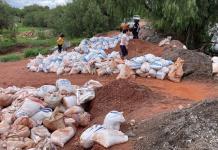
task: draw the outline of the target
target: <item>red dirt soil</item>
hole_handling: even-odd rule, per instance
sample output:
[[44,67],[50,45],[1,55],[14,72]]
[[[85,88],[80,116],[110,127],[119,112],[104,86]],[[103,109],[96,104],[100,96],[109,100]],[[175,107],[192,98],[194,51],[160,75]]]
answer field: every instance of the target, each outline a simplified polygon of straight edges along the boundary
[[[157,56],[161,56],[162,55],[163,47],[160,47],[152,43],[140,40],[138,40],[134,39],[130,41],[128,47],[128,57],[142,56],[142,55],[149,54],[149,53],[153,54]],[[115,50],[116,51],[120,51],[120,48],[119,43],[114,49],[110,49],[105,52],[110,53]]]

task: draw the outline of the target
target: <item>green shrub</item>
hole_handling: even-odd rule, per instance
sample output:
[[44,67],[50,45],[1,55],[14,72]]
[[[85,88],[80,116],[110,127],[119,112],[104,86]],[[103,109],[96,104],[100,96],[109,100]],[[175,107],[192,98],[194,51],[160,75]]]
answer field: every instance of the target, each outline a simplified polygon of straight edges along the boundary
[[15,61],[21,60],[23,57],[23,55],[21,54],[7,54],[9,55],[0,56],[0,62],[4,62]]
[[11,47],[12,46],[16,45],[16,42],[13,40],[9,39],[5,39],[1,41],[0,42],[0,53],[5,53],[7,48]]
[[72,46],[78,46],[80,43],[84,38],[80,37],[82,38],[74,38],[70,41]]
[[38,55],[39,53],[43,55],[45,55],[49,53],[49,52],[48,48],[30,48],[25,50],[24,51],[24,57],[26,58],[30,57],[34,57]]

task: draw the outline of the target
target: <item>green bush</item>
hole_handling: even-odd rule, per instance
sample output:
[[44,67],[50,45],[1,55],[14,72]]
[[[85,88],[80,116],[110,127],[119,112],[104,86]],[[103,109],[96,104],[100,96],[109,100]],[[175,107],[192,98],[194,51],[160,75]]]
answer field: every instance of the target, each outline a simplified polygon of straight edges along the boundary
[[0,62],[4,62],[15,61],[21,60],[23,57],[23,55],[21,54],[7,54],[9,55],[0,56]]
[[49,52],[48,48],[30,48],[25,50],[24,51],[24,57],[26,58],[30,57],[34,57],[38,55],[39,53],[43,55],[45,55],[49,53]]
[[13,40],[9,39],[5,39],[1,41],[0,42],[0,53],[5,53],[7,48],[11,47],[12,46],[16,45],[16,42]]

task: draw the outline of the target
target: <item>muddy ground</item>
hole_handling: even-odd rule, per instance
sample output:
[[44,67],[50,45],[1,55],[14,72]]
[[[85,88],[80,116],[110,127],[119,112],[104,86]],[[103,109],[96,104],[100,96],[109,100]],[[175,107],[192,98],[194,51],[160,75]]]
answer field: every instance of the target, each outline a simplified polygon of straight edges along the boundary
[[[73,75],[64,75],[58,76],[53,73],[37,73],[31,72],[26,69],[27,60],[21,60],[23,61],[4,63],[0,63],[0,87],[6,87],[14,85],[21,87],[30,86],[38,87],[47,84],[55,84],[55,81],[60,78],[65,78],[70,80],[73,84],[82,85],[89,80],[93,79],[101,82],[105,86],[96,91],[96,99],[92,102],[89,110],[93,116],[91,124],[102,123],[105,114],[113,109],[116,109],[124,112],[125,118],[127,119],[127,123],[122,126],[121,130],[125,133],[129,131],[130,127],[128,124],[129,120],[135,119],[137,124],[143,123],[147,120],[154,117],[167,112],[171,112],[189,106],[193,103],[209,98],[218,97],[218,84],[211,82],[201,82],[193,80],[184,80],[180,83],[174,83],[167,80],[160,80],[148,78],[140,78],[116,81],[116,75],[99,77],[96,75],[83,74]],[[130,57],[136,56],[148,53],[152,53],[158,56],[161,56],[163,49],[154,44],[137,40],[131,40],[129,47]],[[82,148],[78,146],[79,137],[80,133],[86,129],[82,128],[78,130],[76,135],[71,141],[67,143],[64,149],[67,150],[78,150]],[[114,150],[118,150],[122,149],[129,150],[135,149],[134,146],[137,140],[138,136],[132,136],[127,143],[115,146],[110,149]],[[93,150],[102,150],[105,149],[98,145],[94,145]],[[119,45],[114,49],[119,51]]]

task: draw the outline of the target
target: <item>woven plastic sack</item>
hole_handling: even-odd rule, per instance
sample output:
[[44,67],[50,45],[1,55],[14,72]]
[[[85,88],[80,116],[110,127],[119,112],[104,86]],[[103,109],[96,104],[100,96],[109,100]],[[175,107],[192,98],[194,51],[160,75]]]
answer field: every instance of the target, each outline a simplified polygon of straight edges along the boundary
[[103,86],[100,82],[93,80],[89,80],[89,81],[85,83],[83,87],[88,88],[96,89],[102,87]]
[[120,126],[122,122],[123,124],[125,121],[125,119],[123,115],[123,112],[113,111],[112,111],[108,113],[105,117],[103,125],[105,129],[106,128],[107,129],[120,130]]
[[57,90],[56,86],[52,85],[44,85],[37,89],[36,93],[35,91],[35,96],[43,98],[46,94],[52,93],[57,91]]
[[56,81],[56,86],[62,94],[71,94],[74,90],[72,85],[70,81],[66,79],[60,79]]
[[26,98],[23,104],[20,108],[16,113],[17,114],[15,114],[17,118],[21,117],[22,116],[27,116],[31,117],[32,116],[40,110],[40,108],[43,108],[44,106],[44,102],[41,101],[41,100],[34,98]]
[[166,75],[166,73],[161,71],[158,71],[156,74],[156,78],[161,80],[165,80],[164,79]]
[[75,134],[76,133],[76,129],[72,127],[67,127],[65,128],[56,130],[56,131],[51,134],[51,141],[52,143],[61,147],[64,147],[64,144],[68,142]]
[[150,64],[148,62],[144,62],[141,67],[141,71],[146,72],[144,73],[148,73],[150,69]]
[[22,125],[18,125],[16,126],[11,129],[9,134],[8,137],[29,137],[30,135],[30,129],[26,126]]
[[63,128],[65,127],[64,120],[64,115],[61,113],[55,112],[55,110],[50,118],[47,118],[43,120],[43,125],[47,128],[52,131],[54,131],[58,129]]
[[33,120],[38,124],[42,124],[42,121],[47,118],[50,118],[52,114],[52,109],[50,108],[44,108],[40,109],[40,111],[36,113],[36,114],[31,117],[32,121]]
[[85,103],[95,98],[95,93],[94,89],[90,88],[80,88],[79,90],[78,88],[76,93],[77,99],[77,104],[80,105]]
[[94,134],[104,129],[102,125],[94,125],[90,127],[83,132],[80,137],[80,145],[84,147],[85,148],[90,148],[92,147],[94,143],[93,138]]
[[12,104],[12,103],[14,99],[12,95],[10,94],[8,94],[0,93],[0,106],[2,107],[6,107]]
[[57,93],[52,93],[54,94],[47,94],[44,98],[44,103],[45,101],[48,105],[48,107],[53,108],[53,109],[60,104],[61,100],[62,100],[62,96],[61,95]]
[[68,97],[64,97],[63,100],[63,104],[66,108],[70,108],[70,107],[78,105],[77,104],[77,100],[76,96],[66,96]]
[[68,117],[72,117],[72,114],[77,114],[85,112],[84,111],[84,109],[80,106],[73,106],[71,107],[64,112],[64,116]]
[[106,148],[108,148],[114,145],[124,143],[128,141],[128,136],[123,133],[120,131],[108,129],[103,129],[94,134],[93,139],[94,141],[103,146]]
[[39,143],[38,142],[47,138],[50,137],[51,134],[50,133],[47,128],[46,128],[43,126],[37,126],[39,127],[35,127],[31,129],[31,139],[34,140],[35,143]]

